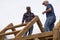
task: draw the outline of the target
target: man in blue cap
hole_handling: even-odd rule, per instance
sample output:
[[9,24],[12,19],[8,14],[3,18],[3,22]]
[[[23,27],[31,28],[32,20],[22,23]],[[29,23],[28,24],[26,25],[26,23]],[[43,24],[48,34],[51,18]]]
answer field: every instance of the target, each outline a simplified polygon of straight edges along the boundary
[[54,27],[54,24],[56,20],[56,16],[55,15],[53,6],[47,1],[45,1],[44,0],[43,5],[46,6],[46,11],[43,11],[43,14],[47,13],[46,14],[46,19],[47,17],[45,24],[44,23],[44,28],[45,32],[52,31]]
[[[31,21],[35,16],[31,11],[31,8],[30,7],[26,7],[27,12],[25,13],[24,13],[23,17],[22,24],[25,22],[26,23]],[[33,26],[23,35],[26,36],[31,35],[33,31]]]

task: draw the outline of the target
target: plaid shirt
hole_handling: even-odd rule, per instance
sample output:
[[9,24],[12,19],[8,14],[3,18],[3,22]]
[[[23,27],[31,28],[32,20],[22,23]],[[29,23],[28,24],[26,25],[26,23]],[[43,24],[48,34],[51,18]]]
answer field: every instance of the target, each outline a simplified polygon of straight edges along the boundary
[[24,13],[22,22],[25,22],[23,21],[28,22],[29,22],[35,17],[33,13]]

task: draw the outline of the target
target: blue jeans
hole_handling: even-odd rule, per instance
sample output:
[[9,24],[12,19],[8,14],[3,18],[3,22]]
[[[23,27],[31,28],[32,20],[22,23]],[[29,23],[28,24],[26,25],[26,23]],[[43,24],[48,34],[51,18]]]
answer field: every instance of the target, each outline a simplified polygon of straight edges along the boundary
[[56,20],[56,17],[55,16],[51,16],[52,17],[48,17],[46,20],[45,25],[44,23],[44,28],[45,32],[52,31],[54,27],[54,24]]
[[32,34],[33,30],[33,25],[24,35],[24,36],[28,36]]

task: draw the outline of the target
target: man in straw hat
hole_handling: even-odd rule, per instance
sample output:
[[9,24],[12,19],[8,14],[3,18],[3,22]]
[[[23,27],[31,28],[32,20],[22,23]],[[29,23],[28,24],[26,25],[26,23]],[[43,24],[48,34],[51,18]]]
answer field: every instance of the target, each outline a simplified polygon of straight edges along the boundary
[[56,20],[56,16],[55,15],[53,6],[47,1],[45,1],[44,0],[43,5],[46,6],[46,11],[42,11],[44,12],[41,14],[46,14],[46,19],[47,17],[45,24],[44,23],[44,28],[45,32],[52,31],[54,26],[54,24]]

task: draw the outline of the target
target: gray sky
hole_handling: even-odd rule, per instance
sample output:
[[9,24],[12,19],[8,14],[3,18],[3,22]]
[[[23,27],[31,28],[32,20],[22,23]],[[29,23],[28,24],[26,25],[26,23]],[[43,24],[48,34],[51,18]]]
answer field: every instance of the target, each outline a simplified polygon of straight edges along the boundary
[[[46,19],[45,15],[42,15],[42,13],[45,9],[45,8],[42,4],[42,2],[45,0],[0,0],[0,30],[1,30],[5,27],[10,23],[13,23],[14,25],[21,24],[23,14],[26,12],[26,6],[30,6],[32,10],[32,12],[36,15],[38,15],[43,25],[44,25]],[[60,4],[59,6],[60,2],[60,0],[48,0],[53,6],[55,10],[55,12],[57,19],[56,24],[60,18],[59,19],[60,15],[60,10],[59,12],[60,8]],[[36,34],[34,33],[39,33],[40,32],[37,26],[35,24],[34,27],[35,25],[33,33]]]

